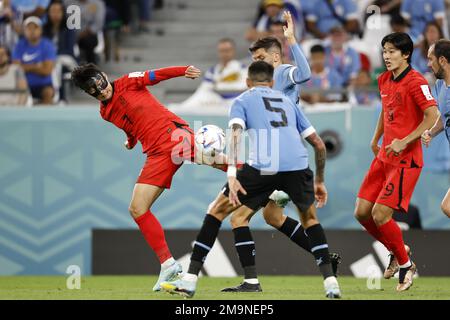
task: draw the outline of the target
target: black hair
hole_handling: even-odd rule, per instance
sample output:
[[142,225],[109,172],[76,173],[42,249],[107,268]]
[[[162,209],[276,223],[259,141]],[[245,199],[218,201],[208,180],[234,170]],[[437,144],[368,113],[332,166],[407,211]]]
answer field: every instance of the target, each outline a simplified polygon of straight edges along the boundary
[[282,21],[278,20],[275,21],[271,23],[270,22],[270,26],[286,26],[286,23]]
[[311,54],[316,53],[325,53],[325,49],[322,45],[318,44],[311,46],[310,52]]
[[102,72],[99,68],[99,67],[92,63],[88,63],[77,67],[71,72],[71,78],[74,84],[78,87],[83,89],[85,86],[86,82],[97,75]]
[[271,37],[267,37],[259,39],[252,43],[252,44],[249,49],[250,52],[253,53],[259,49],[263,48],[267,51],[270,49],[276,48],[281,54],[282,48],[282,46],[280,42],[277,38],[273,37],[269,36]]
[[227,38],[222,38],[217,42],[219,43],[223,43],[227,42],[231,44],[232,44],[233,47],[237,46],[235,45],[235,41],[233,39],[229,38],[225,37]]
[[385,36],[382,40],[381,44],[383,48],[386,43],[390,43],[391,44],[397,49],[401,51],[401,53],[405,55],[408,54],[407,63],[411,63],[412,54],[414,49],[413,41],[407,33],[399,32],[395,32]]
[[259,82],[269,82],[273,80],[274,67],[266,62],[262,61],[255,61],[249,66],[248,71],[248,76],[252,81]]
[[440,57],[444,57],[447,61],[449,64],[450,62],[450,40],[446,39],[441,39],[437,41],[436,40],[434,50],[434,54],[438,60]]

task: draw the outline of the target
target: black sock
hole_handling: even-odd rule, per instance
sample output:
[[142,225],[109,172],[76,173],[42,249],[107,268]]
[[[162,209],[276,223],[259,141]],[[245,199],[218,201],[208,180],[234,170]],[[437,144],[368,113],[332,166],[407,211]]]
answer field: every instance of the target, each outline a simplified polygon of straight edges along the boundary
[[320,271],[325,279],[330,276],[334,276],[331,265],[330,260],[328,246],[324,231],[321,225],[317,224],[310,227],[305,230],[309,240],[312,254],[315,256],[316,262],[319,267]]
[[289,217],[288,216],[283,224],[278,230],[286,235],[292,241],[305,250],[311,253],[309,240],[302,225],[297,221]]
[[221,225],[221,221],[209,214],[207,214],[204,219],[203,224],[196,239],[191,257],[191,261],[189,266],[188,273],[198,275],[202,267],[207,255],[213,246],[215,241]]
[[244,270],[244,279],[256,279],[257,277],[255,262],[255,244],[252,237],[249,227],[240,227],[233,229],[233,231],[235,242],[235,246],[242,266]]

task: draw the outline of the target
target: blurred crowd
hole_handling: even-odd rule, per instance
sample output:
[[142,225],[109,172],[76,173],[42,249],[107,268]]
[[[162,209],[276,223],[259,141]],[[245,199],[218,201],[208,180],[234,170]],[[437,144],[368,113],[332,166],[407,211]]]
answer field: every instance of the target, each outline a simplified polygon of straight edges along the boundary
[[0,5],[0,105],[15,106],[49,105],[63,103],[67,100],[64,83],[69,80],[70,72],[76,65],[87,62],[112,61],[120,61],[120,41],[121,35],[149,32],[149,23],[153,9],[162,6],[163,0],[133,0],[129,1],[113,0],[1,0]]
[[[416,44],[412,59],[412,66],[423,74],[433,86],[434,78],[427,65],[427,52],[430,44],[441,38],[449,38],[450,0],[292,0],[262,0],[256,11],[255,19],[244,35],[249,44],[259,38],[267,36],[276,36],[283,46],[283,63],[292,63],[292,58],[283,34],[284,22],[282,18],[283,11],[289,10],[294,18],[296,27],[296,37],[310,64],[312,75],[310,80],[302,85],[301,98],[305,105],[313,105],[317,103],[338,102],[349,102],[353,105],[379,105],[379,97],[377,85],[377,76],[385,70],[380,42],[383,36],[392,32],[407,32]],[[225,58],[221,55],[220,42],[218,48],[219,63],[210,69],[204,82],[192,97],[185,101],[182,106],[229,103],[233,96],[228,93],[225,96],[220,88],[224,83],[233,84],[235,89],[245,90],[245,66],[238,63],[249,57],[241,57],[238,61],[234,55]],[[236,77],[228,76],[232,68]],[[241,70],[235,70],[238,65],[242,65]],[[205,88],[213,88],[208,94]],[[235,46],[229,41],[230,48]]]
[[[292,63],[292,58],[283,34],[283,10],[291,11],[296,27],[296,37],[311,66],[312,74],[311,79],[302,85],[301,99],[307,105],[323,102],[351,102],[355,104],[372,105],[378,103],[377,76],[384,71],[380,43],[383,36],[394,31],[408,32],[416,45],[412,59],[412,66],[426,76],[432,85],[434,78],[427,65],[427,50],[435,40],[449,36],[450,0],[261,0],[255,11],[255,17],[242,39],[222,38],[217,43],[218,62],[206,72],[202,83],[194,94],[184,102],[183,106],[217,104],[228,102],[245,89],[245,77],[249,56],[236,57],[236,42],[246,41],[248,46],[258,38],[271,35],[279,39],[283,48],[283,63]],[[121,58],[120,46],[122,37],[150,31],[149,26],[153,10],[163,6],[163,0],[2,0],[0,4],[0,105],[19,105],[56,104],[67,100],[64,84],[68,82],[71,69],[78,64],[86,62],[119,62]]]

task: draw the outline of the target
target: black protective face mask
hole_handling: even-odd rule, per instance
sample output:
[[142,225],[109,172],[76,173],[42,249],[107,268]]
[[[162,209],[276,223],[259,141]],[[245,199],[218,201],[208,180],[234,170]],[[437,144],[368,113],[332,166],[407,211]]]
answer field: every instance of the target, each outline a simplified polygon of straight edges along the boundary
[[102,91],[106,89],[108,85],[108,82],[106,78],[103,74],[100,72],[90,78],[83,84],[82,89],[88,94],[96,98],[100,95]]

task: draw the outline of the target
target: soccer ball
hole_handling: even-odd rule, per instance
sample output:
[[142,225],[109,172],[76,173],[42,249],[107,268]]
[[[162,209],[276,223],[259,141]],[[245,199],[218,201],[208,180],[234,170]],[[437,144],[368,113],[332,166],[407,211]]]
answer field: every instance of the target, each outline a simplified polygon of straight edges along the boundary
[[224,131],[220,127],[213,125],[205,125],[198,130],[195,135],[195,144],[198,152],[205,158],[213,158],[224,150],[226,144]]

